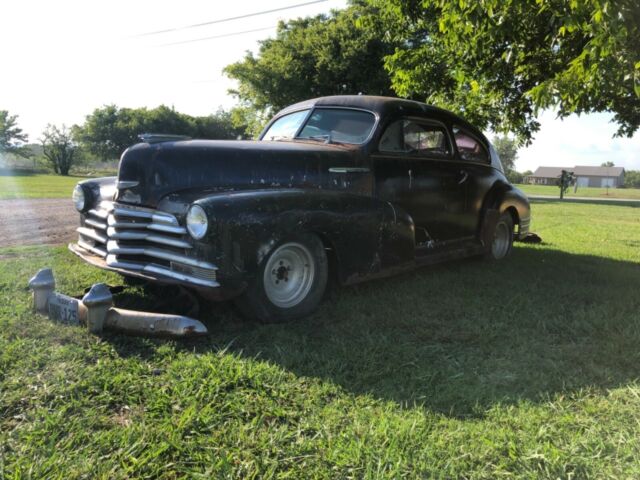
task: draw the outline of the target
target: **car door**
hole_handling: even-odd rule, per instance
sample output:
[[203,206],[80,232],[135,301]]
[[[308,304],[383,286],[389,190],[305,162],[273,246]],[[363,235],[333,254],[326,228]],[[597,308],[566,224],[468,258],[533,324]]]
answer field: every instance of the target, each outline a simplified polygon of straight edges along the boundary
[[461,185],[464,185],[466,201],[463,209],[458,212],[451,211],[452,217],[451,221],[456,223],[456,229],[460,238],[474,238],[477,234],[482,218],[484,199],[500,175],[492,166],[488,145],[469,129],[453,124],[452,130],[456,153],[451,163],[453,170],[459,172]]
[[459,218],[455,215],[462,215],[468,208],[467,204],[465,178],[453,161],[455,150],[447,127],[437,120],[418,117],[405,117],[393,121],[386,127],[379,140],[377,152],[372,156],[376,183],[376,193],[378,197],[402,208],[412,216],[416,229],[416,244],[436,247],[445,245],[458,240],[461,235]]

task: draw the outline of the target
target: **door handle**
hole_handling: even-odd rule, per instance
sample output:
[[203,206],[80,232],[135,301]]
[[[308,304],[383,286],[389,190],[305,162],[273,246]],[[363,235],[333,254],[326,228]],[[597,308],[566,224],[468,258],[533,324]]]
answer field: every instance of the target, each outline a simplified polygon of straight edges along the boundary
[[462,176],[458,182],[458,185],[462,185],[468,179],[469,175],[467,171],[463,170],[461,170],[460,173]]
[[330,173],[369,173],[370,169],[366,167],[330,167],[329,170]]

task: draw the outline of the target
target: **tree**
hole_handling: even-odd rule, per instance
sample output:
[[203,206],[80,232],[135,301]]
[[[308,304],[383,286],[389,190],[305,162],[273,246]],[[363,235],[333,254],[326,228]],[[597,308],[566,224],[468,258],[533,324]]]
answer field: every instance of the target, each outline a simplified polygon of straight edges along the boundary
[[515,167],[515,160],[517,159],[518,143],[516,140],[504,135],[503,136],[495,137],[492,142],[494,147],[498,153],[502,164],[506,172],[514,171]]
[[368,29],[357,29],[358,22],[369,9],[360,5],[353,5],[347,9],[313,17],[293,20],[279,23],[276,38],[262,41],[257,57],[248,52],[243,60],[227,66],[224,71],[231,78],[237,80],[238,88],[229,92],[239,97],[243,110],[236,112],[240,115],[250,113],[248,123],[261,123],[276,111],[296,102],[314,97],[338,94],[352,94],[393,95],[389,78],[383,67],[383,58],[393,52],[393,45],[381,38],[383,34],[376,30],[373,21]]
[[29,158],[31,155],[31,150],[23,144],[28,143],[28,135],[23,132],[22,129],[17,126],[17,115],[9,115],[8,110],[0,110],[0,154],[4,154],[9,153],[20,156],[24,158]]
[[136,109],[120,108],[115,105],[108,105],[97,109],[87,116],[83,125],[74,125],[73,130],[74,137],[89,151],[105,161],[119,157],[126,148],[138,142],[138,135],[145,133],[165,133],[183,135],[195,138],[223,139],[235,138],[243,132],[243,128],[237,128],[232,125],[231,114],[221,110],[212,115],[204,117],[193,117],[176,111],[172,108],[162,105],[153,109],[142,108]]
[[615,166],[614,162],[610,161],[606,161],[608,162],[604,162],[600,165],[603,167],[613,167]]
[[640,9],[636,0],[533,1],[501,0],[468,1],[428,0],[367,0],[368,4],[380,10],[375,21],[382,21],[388,33],[398,46],[394,53],[386,57],[385,65],[391,76],[393,89],[401,96],[419,98],[461,113],[480,128],[490,127],[497,132],[514,132],[523,142],[529,142],[539,125],[535,117],[539,109],[555,107],[562,118],[574,113],[612,111],[619,128],[616,134],[631,136],[640,125]]
[[575,181],[574,173],[562,169],[560,178],[558,180],[558,185],[560,189],[560,199],[562,200],[568,189]]
[[72,166],[79,161],[79,153],[77,144],[74,142],[70,130],[64,125],[59,128],[54,125],[48,124],[40,139],[42,146],[44,155],[56,174],[67,176]]
[[625,172],[624,183],[624,188],[640,188],[640,171],[635,170],[629,170]]

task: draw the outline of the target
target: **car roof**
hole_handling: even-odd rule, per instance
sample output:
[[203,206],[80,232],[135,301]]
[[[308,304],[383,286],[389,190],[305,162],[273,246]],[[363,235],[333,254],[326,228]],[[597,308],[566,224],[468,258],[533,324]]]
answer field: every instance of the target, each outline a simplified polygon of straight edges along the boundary
[[475,134],[486,142],[486,138],[481,131],[459,116],[447,110],[420,102],[416,101],[392,97],[361,95],[339,95],[314,98],[291,105],[275,114],[274,119],[291,112],[307,108],[318,107],[328,107],[333,106],[340,107],[357,108],[371,111],[383,118],[390,116],[405,115],[430,115],[442,118],[471,130]]

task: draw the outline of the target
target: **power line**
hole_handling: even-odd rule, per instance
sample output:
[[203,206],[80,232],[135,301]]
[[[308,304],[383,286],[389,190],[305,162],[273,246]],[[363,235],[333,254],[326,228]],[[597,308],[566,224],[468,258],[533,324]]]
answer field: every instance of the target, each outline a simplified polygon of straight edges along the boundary
[[277,27],[277,25],[272,26],[236,32],[213,36],[193,39],[183,41],[173,42],[159,45],[157,46],[161,47],[184,44],[202,41],[221,38],[240,35],[255,32],[269,30]]
[[272,13],[292,9],[328,1],[329,0],[315,0],[307,2],[269,10],[251,13],[243,15],[216,20],[174,28],[161,30],[135,35],[134,38],[137,37],[149,36],[177,31],[194,28],[237,20]]

